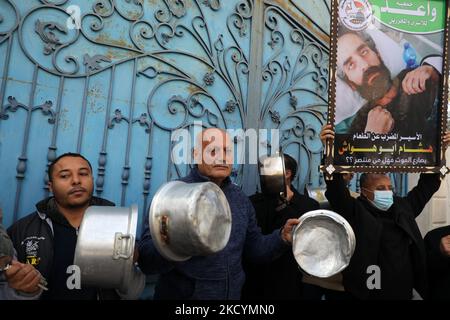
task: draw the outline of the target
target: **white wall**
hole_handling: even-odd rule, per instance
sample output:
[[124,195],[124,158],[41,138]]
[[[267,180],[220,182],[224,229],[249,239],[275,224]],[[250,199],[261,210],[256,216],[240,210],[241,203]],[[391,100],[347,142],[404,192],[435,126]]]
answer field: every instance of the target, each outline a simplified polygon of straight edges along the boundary
[[[423,236],[429,231],[438,227],[448,225],[450,224],[450,178],[448,174],[442,182],[440,188],[426,206],[420,216],[416,220]],[[408,179],[408,185],[410,189],[416,185],[420,174],[409,174]],[[450,166],[450,149],[448,149],[446,154],[447,166]]]

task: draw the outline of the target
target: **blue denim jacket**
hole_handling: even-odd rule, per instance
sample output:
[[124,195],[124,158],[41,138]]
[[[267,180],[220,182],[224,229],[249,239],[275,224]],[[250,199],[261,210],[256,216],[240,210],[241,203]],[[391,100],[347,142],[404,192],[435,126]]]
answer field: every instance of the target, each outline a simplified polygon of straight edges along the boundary
[[[147,274],[160,274],[155,290],[154,299],[239,299],[245,276],[242,266],[242,255],[254,262],[259,263],[268,262],[276,258],[290,247],[281,240],[279,229],[268,235],[263,236],[260,229],[257,225],[254,208],[248,198],[237,185],[233,184],[228,177],[221,187],[230,205],[232,216],[232,227],[229,241],[225,248],[216,254],[205,256],[197,256],[183,262],[172,262],[165,259],[160,255],[153,243],[149,232],[148,219],[146,219],[144,232],[139,245],[139,265],[142,271]],[[181,180],[188,183],[205,182],[209,180],[198,172],[198,168],[194,168],[189,175]]]

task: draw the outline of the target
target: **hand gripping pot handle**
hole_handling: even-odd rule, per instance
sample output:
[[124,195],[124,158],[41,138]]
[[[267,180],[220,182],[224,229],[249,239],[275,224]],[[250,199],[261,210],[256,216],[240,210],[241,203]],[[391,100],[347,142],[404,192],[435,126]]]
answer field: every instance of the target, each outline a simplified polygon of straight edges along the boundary
[[121,232],[117,232],[116,234],[115,232],[114,248],[113,259],[115,260],[120,259],[124,259],[126,260],[130,258],[133,254],[132,245],[134,241],[134,239],[133,235],[129,234],[122,234]]

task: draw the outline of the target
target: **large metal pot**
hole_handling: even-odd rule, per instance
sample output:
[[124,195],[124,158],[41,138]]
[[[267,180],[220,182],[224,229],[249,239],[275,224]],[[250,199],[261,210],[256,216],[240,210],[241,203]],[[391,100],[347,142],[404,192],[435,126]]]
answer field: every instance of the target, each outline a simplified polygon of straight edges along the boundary
[[173,261],[184,261],[193,256],[206,256],[222,250],[228,242],[231,230],[231,211],[227,200],[221,189],[215,184],[211,182],[197,183],[186,183],[179,181],[173,181],[165,184],[158,190],[153,199],[149,213],[149,227],[155,245],[159,252],[166,258]]
[[301,269],[311,275],[322,278],[330,277],[342,271],[347,267],[354,252],[356,243],[355,235],[349,223],[340,215],[332,211],[320,209],[308,212],[301,216],[300,222],[293,231],[293,245],[292,247],[294,256]]
[[79,230],[74,260],[74,264],[80,268],[81,272],[81,282],[82,286],[117,289],[129,299],[137,299],[143,290],[145,285],[145,275],[133,264],[133,259],[135,244],[138,215],[138,209],[135,204],[129,208],[123,207],[92,206],[87,209],[85,213]]
[[274,196],[278,196],[285,197],[286,193],[285,168],[284,157],[282,153],[276,152],[276,154],[272,156],[265,155],[259,158],[259,169],[261,188],[263,193],[267,195]]

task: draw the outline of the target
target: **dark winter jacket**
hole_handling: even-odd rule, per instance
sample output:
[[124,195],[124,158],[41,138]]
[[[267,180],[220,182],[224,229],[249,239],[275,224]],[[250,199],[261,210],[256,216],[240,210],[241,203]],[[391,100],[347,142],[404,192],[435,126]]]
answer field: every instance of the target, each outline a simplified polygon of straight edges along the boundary
[[[348,267],[343,273],[343,280],[345,289],[357,298],[366,299],[371,298],[376,289],[370,289],[366,282],[372,274],[369,267],[379,265],[379,256],[383,254],[380,250],[382,244],[383,225],[381,219],[382,213],[361,196],[357,199],[352,198],[340,174],[335,174],[332,180],[327,180],[327,187],[326,196],[334,210],[348,220],[355,233],[356,239],[356,249]],[[406,197],[394,197],[394,203],[387,214],[391,215],[394,222],[400,232],[405,235],[405,239],[409,244],[410,264],[412,268],[413,286],[423,298],[427,297],[426,257],[424,243],[415,219],[422,211],[425,205],[439,188],[440,184],[439,174],[421,174],[418,185],[410,191]],[[395,283],[397,279],[388,279],[381,277],[381,286],[385,283]]]
[[[12,241],[17,252],[17,257],[20,262],[32,264],[49,282],[49,289],[52,290],[52,279],[59,279],[54,281],[61,281],[62,276],[53,274],[54,260],[61,257],[55,257],[54,252],[54,231],[55,227],[59,228],[72,229],[65,218],[56,208],[53,196],[36,203],[36,211],[19,220],[8,229],[8,233]],[[118,299],[119,297],[114,290],[95,289],[94,295],[98,299]],[[90,205],[101,206],[114,206],[114,203],[101,198],[93,197]],[[67,252],[74,253],[75,249],[75,244],[71,248],[67,248]],[[48,292],[44,292],[41,298],[46,298]],[[65,299],[65,297],[56,297],[56,299]],[[59,283],[58,286],[63,286],[63,283]],[[78,231],[74,230],[76,237]]]
[[[243,298],[248,299],[300,299],[302,290],[302,274],[293,255],[292,250],[288,250],[275,260],[263,265],[253,264],[244,259],[244,267],[247,277],[243,292]],[[286,204],[280,204],[277,198],[258,193],[250,197],[250,199],[256,211],[257,222],[259,227],[261,227],[263,234],[269,234],[283,226],[288,219],[298,218],[306,212],[319,209],[319,204],[314,200],[304,195],[299,194],[295,188],[291,187],[294,194],[291,200]]]
[[[197,256],[183,262],[172,262],[165,259],[160,255],[152,241],[147,221],[142,239],[139,244],[139,266],[144,273],[151,274],[160,274],[155,290],[154,299],[223,299],[240,299],[241,291],[245,278],[241,260],[243,255],[254,261],[266,262],[271,260],[282,254],[288,247],[281,238],[279,229],[264,237],[256,224],[255,213],[253,207],[247,196],[241,190],[238,186],[233,184],[228,177],[221,187],[229,203],[232,216],[232,226],[229,241],[224,249],[212,255],[206,256]],[[181,180],[188,183],[207,182],[209,178],[202,176],[195,167],[189,175]]]

